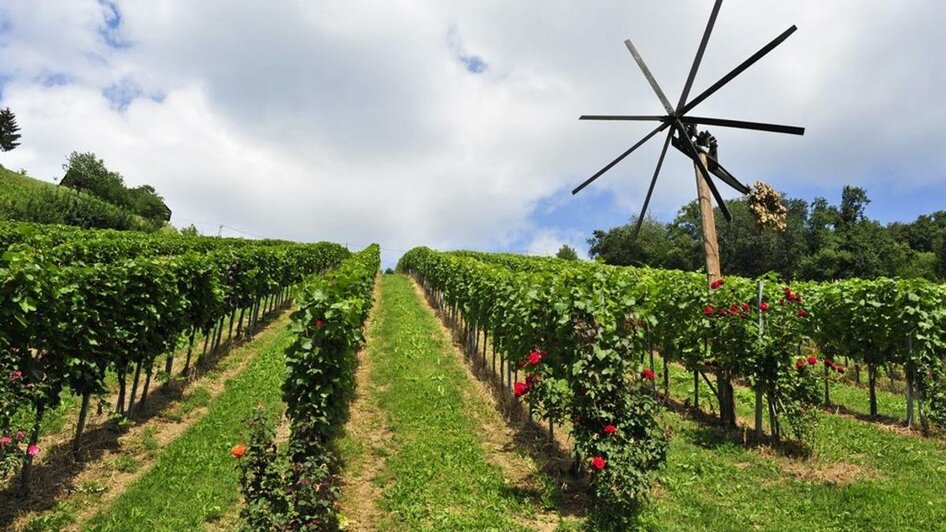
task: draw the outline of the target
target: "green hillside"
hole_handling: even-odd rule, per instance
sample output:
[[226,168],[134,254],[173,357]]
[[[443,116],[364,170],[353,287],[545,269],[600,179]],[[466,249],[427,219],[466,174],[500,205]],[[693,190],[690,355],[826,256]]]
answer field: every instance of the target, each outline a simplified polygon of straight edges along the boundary
[[0,167],[0,220],[5,220],[72,225],[88,228],[107,228],[125,230],[154,231],[162,227],[135,214],[88,194],[62,188],[52,183],[44,181]]
[[25,198],[36,192],[56,188],[55,184],[44,181],[0,167],[0,195],[4,200]]

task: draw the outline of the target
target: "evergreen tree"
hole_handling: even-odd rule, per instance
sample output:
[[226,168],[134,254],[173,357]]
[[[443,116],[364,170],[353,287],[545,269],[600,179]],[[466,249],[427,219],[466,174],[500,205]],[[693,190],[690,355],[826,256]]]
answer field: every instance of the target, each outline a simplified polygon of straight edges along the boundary
[[576,253],[575,249],[565,244],[564,243],[557,253],[556,256],[561,259],[570,260],[578,260],[577,251]]
[[18,141],[21,136],[18,132],[20,129],[16,121],[14,113],[8,108],[0,110],[0,150],[5,152],[10,151],[17,147],[20,143]]

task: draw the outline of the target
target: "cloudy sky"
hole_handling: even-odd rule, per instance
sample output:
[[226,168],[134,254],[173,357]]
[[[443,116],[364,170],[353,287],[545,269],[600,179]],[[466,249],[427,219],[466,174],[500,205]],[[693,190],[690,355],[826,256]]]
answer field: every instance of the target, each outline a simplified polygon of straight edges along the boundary
[[[132,185],[152,183],[174,209],[174,225],[196,224],[204,233],[246,234],[302,240],[334,240],[356,247],[379,241],[389,265],[404,250],[417,244],[544,253],[566,242],[583,250],[590,230],[621,224],[639,207],[661,144],[654,140],[576,197],[568,191],[648,132],[648,124],[578,122],[579,114],[659,114],[662,109],[622,42],[632,38],[672,101],[678,97],[711,8],[710,0],[639,0],[576,2],[437,1],[171,0],[0,0],[0,105],[12,107],[23,130],[22,146],[2,156],[1,164],[49,181],[60,179],[66,154],[92,150]],[[700,106],[700,115],[806,126],[805,137],[715,128],[723,164],[746,183],[760,178],[795,197],[837,200],[844,183],[865,186],[873,200],[867,214],[884,221],[907,220],[946,206],[946,43],[940,29],[946,13],[944,0],[726,0],[691,94],[697,94],[792,24],[800,29],[775,51]],[[652,204],[653,215],[668,221],[695,193],[692,165],[671,150]]]

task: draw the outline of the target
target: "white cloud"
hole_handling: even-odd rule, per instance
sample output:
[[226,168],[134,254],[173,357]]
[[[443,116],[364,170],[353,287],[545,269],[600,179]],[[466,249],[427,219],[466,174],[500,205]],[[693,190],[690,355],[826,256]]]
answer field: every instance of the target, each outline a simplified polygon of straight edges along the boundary
[[525,250],[528,255],[553,256],[560,250],[563,245],[567,245],[573,248],[581,259],[588,259],[585,241],[586,237],[580,233],[568,231],[561,231],[542,228],[537,229]]
[[[575,185],[648,131],[642,124],[577,123],[579,113],[657,113],[661,108],[621,43],[631,35],[673,101],[682,84],[708,13],[706,2],[601,2],[570,4],[539,2],[424,2],[408,0],[380,3],[273,1],[186,2],[169,0],[116,2],[123,18],[117,34],[132,47],[111,48],[101,34],[108,8],[93,0],[62,3],[8,0],[0,7],[3,89],[2,104],[14,108],[23,131],[22,147],[4,155],[3,163],[48,179],[62,174],[59,167],[70,150],[92,150],[133,184],[150,183],[166,196],[178,219],[222,223],[257,234],[306,240],[329,239],[358,246],[374,240],[391,250],[425,244],[441,247],[493,247],[523,240],[538,250],[571,241],[583,249],[583,235],[559,234],[530,223],[531,207],[554,191]],[[895,3],[882,1],[794,2],[727,0],[693,90],[695,94],[794,22],[800,26],[795,36],[702,106],[699,114],[805,125],[809,132],[802,138],[716,129],[724,165],[747,182],[760,175],[778,186],[801,183],[833,190],[848,182],[888,186],[891,172],[907,190],[946,180],[946,160],[938,134],[946,124],[945,49],[937,26],[946,14],[946,4],[935,0]],[[618,207],[629,212],[638,208],[660,146],[655,140],[594,185],[616,193]],[[693,170],[681,157],[671,152],[653,204],[656,214],[668,216],[693,195]],[[102,94],[115,83],[127,83],[146,94],[119,111]],[[481,74],[470,74],[458,55],[481,57],[489,66]],[[65,86],[42,86],[37,78],[57,74],[71,81]]]

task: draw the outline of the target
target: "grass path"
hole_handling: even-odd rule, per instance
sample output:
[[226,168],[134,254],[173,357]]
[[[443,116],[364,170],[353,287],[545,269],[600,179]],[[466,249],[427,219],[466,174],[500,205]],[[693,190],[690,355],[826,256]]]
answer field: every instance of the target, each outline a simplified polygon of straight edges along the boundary
[[239,473],[230,454],[231,447],[246,437],[246,421],[257,404],[262,404],[276,418],[282,414],[281,385],[285,374],[284,352],[291,340],[291,333],[283,326],[260,347],[244,370],[226,382],[223,390],[209,405],[207,413],[164,448],[153,467],[134,482],[109,506],[92,518],[83,528],[89,530],[195,530],[226,515],[239,498]]
[[[431,309],[423,302],[410,279],[399,275],[383,275],[381,282],[381,297],[372,319],[367,346],[361,356],[366,386],[355,404],[351,421],[339,445],[346,467],[341,510],[353,530],[509,530],[554,529],[556,523],[536,515],[548,515],[534,475],[509,475],[511,469],[535,471],[528,458],[519,455],[511,441],[497,445],[496,439],[502,437],[502,420],[476,389],[459,356]],[[378,497],[368,508],[375,509],[366,513],[352,493]],[[370,482],[371,487],[357,486],[359,482]],[[378,470],[364,475],[365,468]]]
[[[215,358],[205,367],[189,376],[186,381],[178,379],[170,386],[154,386],[146,409],[136,414],[134,421],[122,426],[107,421],[107,416],[91,416],[95,421],[88,426],[80,459],[75,459],[71,453],[71,434],[52,435],[41,442],[44,450],[34,472],[34,487],[30,496],[23,499],[12,484],[0,491],[0,529],[53,530],[75,527],[109,504],[139,477],[145,474],[157,461],[162,448],[182,434],[208,411],[208,406],[224,389],[227,380],[241,372],[260,350],[272,342],[287,325],[288,312],[283,312],[248,341],[236,345]],[[183,367],[183,356],[178,364]]]
[[[743,432],[727,433],[703,419],[697,419],[686,413],[667,412],[663,419],[673,429],[667,467],[661,474],[657,495],[644,511],[643,522],[647,528],[658,530],[789,530],[946,530],[946,444],[942,440],[901,434],[883,425],[861,421],[849,416],[823,415],[812,437],[812,457],[799,458],[767,445],[754,446],[743,441]],[[671,396],[681,398],[692,392],[692,375],[671,364]],[[743,422],[753,418],[753,395],[748,389],[736,389],[737,414]],[[700,397],[709,400],[712,396],[704,382]]]

